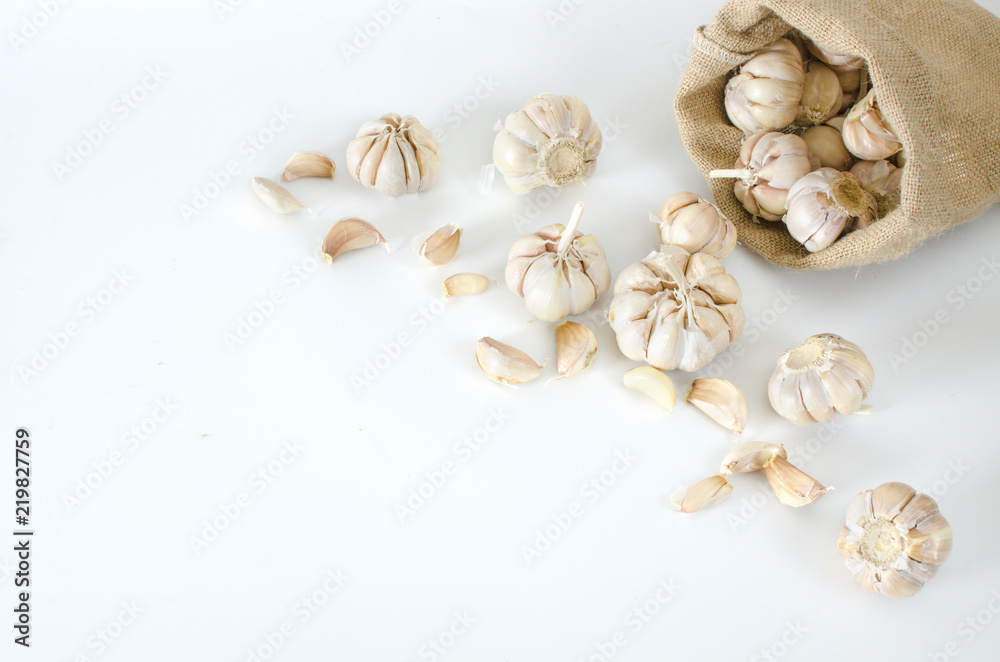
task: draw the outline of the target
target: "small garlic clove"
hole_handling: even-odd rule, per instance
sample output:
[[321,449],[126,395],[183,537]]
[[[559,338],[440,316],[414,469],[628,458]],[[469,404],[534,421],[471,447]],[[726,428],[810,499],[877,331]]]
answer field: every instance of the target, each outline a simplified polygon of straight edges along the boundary
[[693,381],[686,401],[694,405],[718,423],[736,433],[741,434],[745,426],[748,410],[746,400],[741,390],[730,381],[720,378],[698,378]]
[[760,441],[741,444],[727,454],[723,459],[720,469],[720,475],[728,475],[732,473],[750,473],[762,470],[777,457],[787,458],[787,453],[783,446],[765,442]]
[[489,337],[483,337],[476,344],[476,358],[480,367],[487,377],[499,383],[510,385],[522,383],[536,379],[541,374],[542,366],[537,363],[528,355],[522,351]]
[[451,223],[440,228],[433,233],[423,242],[418,251],[419,257],[426,263],[432,266],[438,266],[446,264],[452,260],[456,254],[459,247],[462,231],[457,224]]
[[386,244],[386,240],[373,225],[361,219],[353,217],[339,220],[329,230],[323,242],[322,251],[325,260],[330,263],[344,253],[380,244]]
[[731,494],[733,487],[722,475],[716,475],[702,480],[684,491],[679,492],[672,497],[671,501],[677,508],[677,512],[690,513],[719,504]]
[[557,369],[559,377],[570,377],[580,373],[588,367],[596,354],[597,348],[597,342],[595,334],[588,326],[570,321],[566,321],[556,326],[557,360]]
[[782,503],[794,507],[800,507],[813,502],[831,489],[826,487],[790,463],[786,458],[779,455],[775,457],[762,469],[775,494]]
[[443,293],[445,297],[469,296],[481,293],[487,288],[492,281],[485,276],[475,273],[463,272],[451,276],[446,279],[443,284]]
[[316,152],[295,152],[288,160],[285,165],[282,179],[286,181],[292,181],[299,178],[307,177],[334,178],[335,164],[326,155]]
[[624,374],[623,382],[626,387],[644,393],[668,413],[675,407],[676,393],[673,382],[667,374],[660,370],[651,366],[641,366],[629,370]]
[[253,189],[262,202],[271,210],[277,213],[284,214],[291,213],[303,209],[309,209],[283,187],[268,179],[259,177],[254,177],[252,184]]

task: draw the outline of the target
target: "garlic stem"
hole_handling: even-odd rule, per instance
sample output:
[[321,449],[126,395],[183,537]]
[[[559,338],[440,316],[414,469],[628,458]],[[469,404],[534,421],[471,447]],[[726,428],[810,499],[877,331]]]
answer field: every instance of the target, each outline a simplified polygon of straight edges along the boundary
[[718,169],[710,171],[709,176],[711,178],[729,178],[748,179],[753,176],[753,171],[748,168],[743,169]]
[[562,234],[556,249],[556,255],[561,258],[566,254],[575,236],[584,208],[584,202],[578,202],[575,207],[569,222]]

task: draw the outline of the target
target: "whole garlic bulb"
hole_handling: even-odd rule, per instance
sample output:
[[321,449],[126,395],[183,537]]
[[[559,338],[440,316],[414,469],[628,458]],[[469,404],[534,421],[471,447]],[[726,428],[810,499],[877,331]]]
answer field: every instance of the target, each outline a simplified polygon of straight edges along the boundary
[[855,56],[839,53],[806,38],[805,42],[806,48],[818,59],[834,70],[840,72],[847,72],[859,69],[865,66],[865,62],[863,58]]
[[835,72],[827,66],[817,61],[811,61],[806,65],[804,79],[803,91],[795,123],[799,126],[811,126],[823,123],[839,113],[842,105],[843,93],[840,80]]
[[882,218],[897,207],[901,199],[901,185],[903,170],[885,160],[876,161],[860,161],[851,168],[850,172],[858,178],[863,189],[874,197],[878,208],[878,218]]
[[797,425],[803,426],[832,421],[836,413],[849,414],[857,411],[872,387],[874,376],[872,366],[860,347],[834,334],[820,334],[809,337],[799,346],[784,352],[778,358],[776,368],[769,381],[768,392],[770,403],[776,412]]
[[729,80],[725,88],[725,110],[733,124],[747,134],[770,129],[782,129],[792,124],[796,118],[803,92],[804,76],[802,59],[799,51],[790,40],[782,38],[761,51],[740,67],[740,73]]
[[856,176],[829,168],[821,168],[804,176],[795,183],[788,192],[785,222],[790,234],[810,252],[815,252],[830,246],[843,232],[862,229],[876,220],[878,211],[877,201],[864,189]]
[[863,160],[875,160],[886,159],[902,149],[902,144],[888,123],[882,116],[872,89],[864,98],[852,107],[845,117],[842,133],[845,145],[854,155]]
[[934,499],[903,483],[891,482],[860,493],[850,502],[838,542],[841,557],[860,585],[870,592],[898,598],[913,596],[933,577],[950,554],[952,547],[952,532],[948,521],[942,516]]
[[544,227],[532,234],[519,238],[510,249],[505,274],[506,283],[512,292],[525,299],[526,306],[540,321],[557,321],[568,315],[575,315],[585,312],[609,289],[611,276],[605,253],[596,238],[590,235],[584,235],[576,230],[584,207],[582,202],[577,204],[568,227],[557,224]]
[[678,246],[663,246],[640,262],[627,267],[617,278],[608,317],[622,353],[630,359],[647,362],[654,367],[664,370],[679,369],[690,372],[704,367],[742,333],[746,319],[740,303],[741,292],[736,280],[727,273],[719,260],[704,253],[691,254]]
[[736,245],[737,233],[734,224],[723,216],[717,207],[691,192],[681,192],[671,196],[666,200],[657,217],[651,218],[657,223],[662,244],[679,246],[690,253],[706,253],[721,260],[728,256]]
[[602,145],[601,132],[585,104],[575,96],[567,95],[542,94],[531,98],[523,108],[508,115],[494,142],[493,161],[510,188],[517,193],[525,193],[543,185],[558,186],[571,182],[586,182],[593,174]]
[[[818,159],[820,166],[833,168],[840,171],[847,171],[854,164],[855,160],[844,144],[840,130],[836,124],[825,123],[807,129],[800,135],[808,146],[810,154]],[[838,123],[842,126],[842,122]]]
[[393,198],[426,189],[436,181],[441,171],[440,144],[436,137],[413,116],[391,113],[382,116],[379,120],[365,122],[347,148],[347,166],[351,176],[366,187]]

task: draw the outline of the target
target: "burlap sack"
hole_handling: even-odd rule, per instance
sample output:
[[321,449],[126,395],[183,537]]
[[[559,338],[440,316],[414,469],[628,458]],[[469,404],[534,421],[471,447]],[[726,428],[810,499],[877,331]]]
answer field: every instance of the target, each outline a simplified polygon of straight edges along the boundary
[[795,241],[780,222],[755,221],[734,197],[731,180],[709,180],[718,207],[737,224],[740,241],[774,264],[799,269],[834,269],[880,263],[902,257],[933,236],[977,216],[1000,201],[1000,19],[969,0],[729,0],[711,23],[696,30],[690,61],[675,98],[675,109],[682,139],[693,161],[706,177],[711,169],[733,167],[744,135],[728,121],[723,102],[724,86],[734,69],[750,58],[751,54],[795,28],[821,44],[840,52],[862,56],[867,62],[880,108],[898,135],[909,157],[902,182],[902,205],[867,229],[844,236],[827,249],[811,254]]

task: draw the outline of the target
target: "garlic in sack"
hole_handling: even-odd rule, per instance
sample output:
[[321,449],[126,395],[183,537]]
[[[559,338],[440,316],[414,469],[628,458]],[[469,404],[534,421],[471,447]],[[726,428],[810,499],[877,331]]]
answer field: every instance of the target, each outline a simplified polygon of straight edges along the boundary
[[365,122],[347,148],[347,167],[352,177],[368,188],[393,198],[426,189],[436,181],[442,170],[440,144],[436,137],[413,116],[391,113],[382,116],[379,120]]
[[747,134],[770,129],[782,129],[792,124],[796,118],[803,92],[804,77],[803,62],[799,51],[790,40],[782,38],[760,51],[740,67],[740,72],[728,81],[725,87],[724,105],[728,116],[734,125]]
[[942,516],[934,499],[903,483],[889,482],[857,494],[848,507],[845,526],[841,530],[838,540],[840,555],[858,583],[869,592],[898,598],[913,596],[933,577],[950,554],[952,547],[952,532],[948,521]]
[[840,81],[836,73],[831,68],[820,62],[810,61],[805,68],[803,91],[795,123],[799,126],[811,126],[823,123],[839,113],[842,105],[843,93]]
[[862,401],[872,389],[874,374],[871,364],[860,347],[835,334],[819,334],[809,337],[799,346],[784,352],[778,357],[776,368],[769,381],[768,394],[771,405],[777,413],[799,426],[807,426],[819,422],[831,422],[835,413],[850,414],[860,410]]
[[885,160],[877,161],[860,161],[851,168],[850,172],[858,178],[863,189],[873,196],[877,204],[878,211],[877,218],[882,218],[901,204],[901,185],[903,170]]
[[716,206],[693,193],[681,192],[671,196],[666,200],[657,217],[650,218],[657,223],[662,244],[678,246],[691,253],[706,253],[721,260],[728,256],[734,248],[737,240],[737,232],[733,223],[722,215]]
[[851,108],[858,99],[863,81],[867,84],[867,73],[866,69],[855,69],[844,72],[836,71],[842,90],[842,98],[840,112],[845,112]]
[[836,52],[811,40],[807,39],[805,41],[806,48],[818,59],[834,70],[840,72],[847,72],[860,69],[865,66],[865,60],[860,57]]
[[557,224],[546,226],[532,234],[519,238],[510,249],[505,274],[506,283],[511,291],[524,299],[528,310],[541,321],[557,321],[568,315],[575,315],[585,312],[609,289],[611,276],[604,250],[593,235],[584,235],[576,230],[583,212],[584,203],[578,202],[567,227]]
[[854,105],[845,117],[842,133],[845,145],[854,155],[863,160],[873,160],[886,159],[902,149],[902,144],[889,124],[883,117],[874,94],[874,90],[870,90],[863,99]]
[[665,370],[681,369],[689,372],[701,369],[742,333],[745,323],[744,313],[739,303],[741,292],[736,280],[727,273],[719,260],[704,253],[691,254],[677,246],[664,246],[641,261],[624,269],[615,282],[614,295],[608,315],[621,352],[630,359],[647,362],[653,366]]
[[713,170],[708,174],[712,178],[738,178],[734,185],[734,194],[751,215],[771,221],[780,221],[785,213],[785,205],[788,189],[799,179],[819,166],[819,162],[812,159],[807,145],[801,137],[795,135],[762,131],[749,136],[744,142],[734,169]]
[[842,171],[848,171],[856,160],[844,144],[840,129],[843,118],[839,116],[839,122],[829,122],[808,128],[800,135],[808,147],[810,155],[818,160],[821,167],[827,167]]
[[878,206],[874,197],[862,188],[861,183],[855,175],[838,171],[832,168],[821,168],[800,178],[788,191],[787,210],[784,221],[791,235],[812,253],[830,246],[843,232],[862,229],[878,218]]
[[541,186],[559,186],[572,182],[586,182],[593,174],[602,145],[601,132],[585,104],[573,95],[541,94],[531,98],[523,108],[508,115],[494,142],[493,161],[510,188],[517,193],[525,193]]

